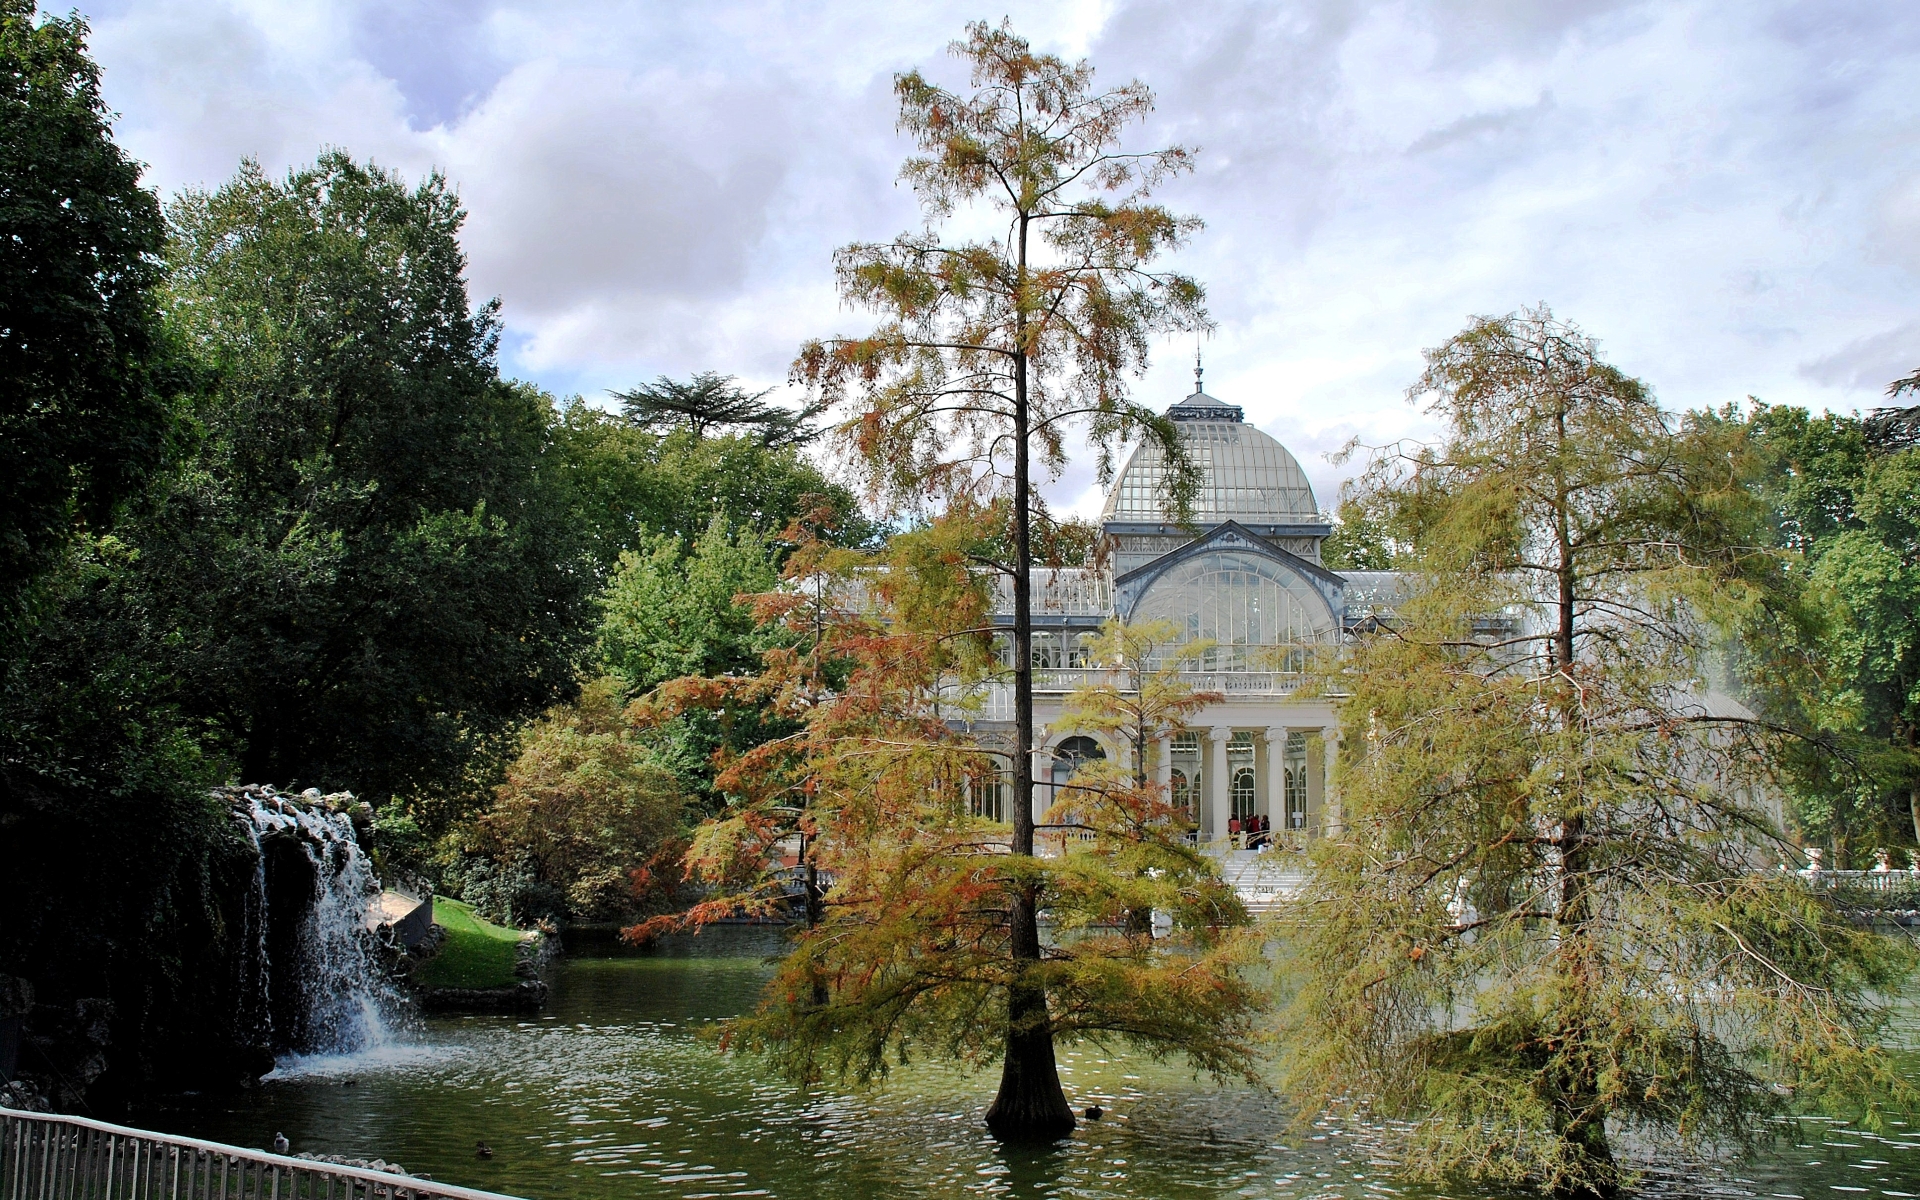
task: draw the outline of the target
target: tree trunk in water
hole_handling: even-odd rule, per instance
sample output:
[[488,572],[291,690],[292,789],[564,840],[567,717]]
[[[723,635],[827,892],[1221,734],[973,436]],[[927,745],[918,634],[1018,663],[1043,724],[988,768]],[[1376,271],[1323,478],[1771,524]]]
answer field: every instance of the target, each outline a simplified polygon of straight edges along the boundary
[[[1045,991],[1035,977],[1041,962],[1037,887],[1029,881],[1013,889],[1010,919],[1010,975],[1007,1039],[999,1090],[984,1119],[995,1137],[1011,1141],[1052,1141],[1073,1131],[1075,1121],[1060,1084]],[[1031,556],[1028,399],[1023,317],[1019,317],[1014,376],[1013,436],[1014,608],[1014,708],[1015,723],[1012,855],[1031,859],[1035,850],[1033,757],[1035,737],[1031,667]],[[1018,238],[1019,266],[1024,282],[1027,218],[1021,215]]]
[[1050,1142],[1071,1134],[1077,1121],[1064,1096],[1058,1074],[1044,990],[1017,986],[1009,993],[1009,1032],[1003,1071],[996,1097],[987,1111],[984,1119],[992,1135],[1008,1142]]

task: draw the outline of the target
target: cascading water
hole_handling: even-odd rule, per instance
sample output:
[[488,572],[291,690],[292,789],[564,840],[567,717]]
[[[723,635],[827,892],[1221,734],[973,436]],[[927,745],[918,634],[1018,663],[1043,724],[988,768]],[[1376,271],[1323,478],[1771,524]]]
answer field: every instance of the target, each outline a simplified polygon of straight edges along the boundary
[[255,1044],[268,1049],[272,1044],[272,1016],[269,994],[266,863],[258,828],[247,809],[236,805],[235,814],[245,835],[252,845],[254,862],[251,883],[246,896],[242,933],[239,943],[244,949],[238,961],[240,979],[237,1029],[253,1032]]
[[382,968],[379,944],[369,930],[367,916],[380,889],[355,833],[350,793],[322,796],[313,789],[296,798],[259,786],[222,790],[258,852],[254,884],[243,938],[250,951],[241,965],[242,1021],[282,1060],[357,1055],[394,1045],[397,1015],[404,1005]]

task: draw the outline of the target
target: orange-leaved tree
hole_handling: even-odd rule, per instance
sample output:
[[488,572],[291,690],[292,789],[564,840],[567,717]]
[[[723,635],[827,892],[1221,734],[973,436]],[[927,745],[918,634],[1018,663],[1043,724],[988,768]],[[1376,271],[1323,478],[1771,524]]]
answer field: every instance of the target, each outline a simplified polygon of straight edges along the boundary
[[[1010,528],[1004,554],[981,556],[1009,579],[1012,594],[1013,726],[1010,859],[998,874],[1027,881],[1008,894],[1009,974],[1001,1086],[986,1121],[998,1135],[1053,1137],[1074,1126],[1056,1070],[1040,922],[1042,869],[1034,859],[1030,578],[1038,504],[1033,475],[1062,469],[1069,436],[1077,427],[1097,448],[1103,478],[1121,441],[1134,435],[1152,439],[1167,451],[1171,512],[1185,512],[1197,487],[1197,473],[1170,421],[1127,400],[1127,380],[1143,368],[1155,333],[1204,327],[1203,293],[1196,281],[1154,265],[1199,225],[1147,200],[1154,186],[1191,166],[1186,148],[1123,153],[1120,135],[1152,108],[1151,92],[1139,82],[1095,93],[1091,66],[1036,53],[1007,27],[976,23],[953,49],[971,68],[971,92],[951,92],[913,71],[896,77],[901,127],[918,147],[901,171],[922,202],[927,225],[888,243],[846,245],[835,257],[842,300],[881,318],[867,335],[809,343],[795,362],[793,378],[842,419],[836,431],[879,503],[915,509],[930,500],[1006,501]],[[940,227],[961,210],[1003,224],[996,238],[948,240]]]
[[[715,783],[731,803],[694,836],[689,873],[710,890],[682,924],[747,914],[804,913],[795,941],[757,1011],[727,1029],[728,1044],[764,1051],[790,1078],[870,1082],[917,1052],[985,1066],[1037,1033],[1051,1062],[1054,1039],[1090,1038],[1128,1043],[1155,1055],[1178,1053],[1212,1074],[1251,1076],[1255,1017],[1265,993],[1250,974],[1259,950],[1236,894],[1185,840],[1190,826],[1161,788],[1126,774],[1082,773],[1055,807],[1074,811],[1071,834],[1047,857],[1013,852],[1008,825],[981,814],[1002,773],[998,754],[973,736],[962,696],[998,668],[987,631],[989,579],[972,564],[1000,526],[998,511],[962,505],[925,528],[898,535],[876,556],[825,548],[798,529],[785,590],[759,599],[762,614],[785,621],[793,645],[767,653],[767,671],[753,678],[687,679],[665,685],[637,706],[638,717],[754,699],[795,723],[796,731],[724,762]],[[1054,1137],[1072,1128],[1072,1114],[1051,1071],[1052,1105],[1033,1112],[1031,1126],[995,1124],[1004,1137]],[[1043,908],[1053,935],[1044,943],[1019,925],[1022,904]],[[1163,913],[1171,926],[1157,939],[1132,913]],[[1025,991],[1039,996],[1041,1018],[1017,1008]],[[1021,937],[1035,938],[1037,957],[1014,952]],[[673,923],[664,919],[634,932],[640,936]]]

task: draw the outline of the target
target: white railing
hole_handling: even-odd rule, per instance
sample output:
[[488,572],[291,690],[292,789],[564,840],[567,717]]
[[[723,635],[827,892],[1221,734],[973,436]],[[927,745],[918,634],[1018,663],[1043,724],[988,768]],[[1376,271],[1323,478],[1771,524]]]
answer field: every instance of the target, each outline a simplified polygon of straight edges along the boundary
[[1831,870],[1814,868],[1793,872],[1811,887],[1820,890],[1840,889],[1886,893],[1907,893],[1920,895],[1920,873],[1902,869],[1878,870]]
[[[1194,692],[1216,692],[1232,694],[1286,695],[1299,690],[1303,676],[1292,672],[1260,671],[1182,671],[1179,676],[1180,682]],[[1125,672],[1109,669],[1039,669],[1034,672],[1034,688],[1041,692],[1064,692],[1102,683],[1125,689],[1128,682]]]
[[[1217,692],[1229,695],[1289,695],[1299,691],[1304,677],[1291,672],[1233,671],[1197,671],[1181,673],[1181,683],[1195,692]],[[1041,668],[1033,670],[1033,688],[1038,693],[1067,693],[1083,687],[1104,684],[1125,690],[1129,681],[1126,672],[1099,668]],[[994,714],[997,708],[1004,708],[1008,716],[986,715],[984,719],[1011,719],[1011,681],[996,680],[976,685],[974,690],[987,714]],[[951,693],[950,702],[960,699],[959,688]]]
[[1034,691],[1039,692],[1068,692],[1083,687],[1103,684],[1125,691],[1130,680],[1128,673],[1117,669],[1095,668],[1037,668],[1032,671]]
[[127,1128],[83,1118],[0,1108],[0,1200],[393,1200],[446,1197],[458,1200],[501,1200],[501,1195],[422,1179]]

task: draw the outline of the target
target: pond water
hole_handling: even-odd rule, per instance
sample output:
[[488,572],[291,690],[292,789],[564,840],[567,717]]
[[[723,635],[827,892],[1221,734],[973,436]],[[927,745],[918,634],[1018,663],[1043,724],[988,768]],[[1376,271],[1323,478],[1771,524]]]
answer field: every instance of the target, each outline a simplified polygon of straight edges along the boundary
[[[1368,1155],[1364,1134],[1331,1123],[1291,1132],[1287,1111],[1256,1088],[1215,1086],[1181,1071],[1083,1047],[1066,1052],[1061,1067],[1075,1109],[1099,1102],[1109,1114],[1053,1149],[1012,1151],[987,1138],[980,1120],[998,1077],[918,1067],[870,1095],[795,1089],[696,1038],[701,1026],[750,1008],[780,942],[771,930],[718,928],[644,952],[569,958],[558,965],[549,1009],[539,1017],[447,1017],[422,1020],[411,1043],[355,1058],[290,1062],[256,1090],[233,1097],[197,1099],[137,1114],[136,1125],[245,1146],[266,1147],[283,1130],[296,1150],[389,1160],[440,1180],[542,1200],[746,1196],[807,1200],[877,1197],[1267,1198],[1433,1196],[1440,1193],[1403,1184]],[[1908,1140],[1828,1123],[1801,1125],[1760,1161],[1657,1168],[1643,1190],[1666,1197],[1920,1198],[1920,1129]],[[491,1159],[475,1158],[479,1140],[493,1147]]]

